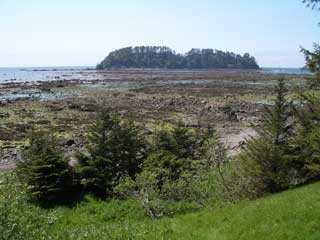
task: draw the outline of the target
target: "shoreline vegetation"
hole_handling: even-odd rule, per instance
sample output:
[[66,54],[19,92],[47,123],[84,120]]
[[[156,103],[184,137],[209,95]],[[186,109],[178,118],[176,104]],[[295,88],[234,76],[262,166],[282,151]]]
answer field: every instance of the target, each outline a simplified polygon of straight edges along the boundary
[[[78,203],[61,206],[42,207],[27,200],[24,192],[22,192],[16,179],[0,173],[1,184],[0,207],[3,210],[4,197],[7,202],[6,211],[2,211],[0,216],[2,239],[9,240],[17,239],[30,240],[46,239],[55,240],[68,240],[135,239],[139,240],[182,239],[190,239],[247,240],[291,239],[295,240],[306,239],[319,239],[320,235],[318,227],[320,183],[317,183],[250,201],[246,200],[230,205],[212,205],[200,210],[191,211],[181,204],[180,213],[173,216],[167,216],[157,219],[153,219],[143,215],[138,202],[130,200],[115,200],[101,201],[88,196]],[[3,184],[6,180],[11,184]]]
[[[316,148],[307,148],[318,143],[318,115],[311,114],[309,110],[320,105],[307,91],[304,106],[291,106],[287,98],[299,100],[297,95],[289,96],[290,90],[286,88],[286,82],[280,77],[273,87],[277,96],[271,105],[265,106],[256,129],[258,135],[248,140],[238,155],[227,156],[228,149],[222,144],[216,131],[209,124],[187,126],[181,122],[170,124],[163,122],[154,122],[153,126],[147,130],[132,119],[130,115],[120,115],[116,109],[104,109],[102,104],[98,104],[84,133],[87,139],[82,148],[74,154],[75,161],[66,157],[57,133],[51,125],[48,129],[31,129],[26,137],[30,139],[21,150],[22,155],[15,170],[0,174],[1,189],[0,208],[3,213],[0,219],[1,225],[0,230],[5,239],[53,239],[155,239],[168,238],[179,239],[189,232],[190,238],[211,239],[213,233],[217,239],[238,239],[240,231],[245,239],[265,239],[266,233],[263,223],[272,224],[274,238],[285,236],[298,236],[317,237],[320,233],[313,228],[314,211],[317,207],[317,184],[285,192],[286,190],[315,182],[319,176],[317,157],[305,161],[305,156],[318,152]],[[269,214],[271,209],[278,209],[277,214]],[[204,225],[196,224],[195,219],[204,223]],[[260,223],[252,230],[253,222]],[[188,231],[182,221],[191,227]],[[223,111],[230,111],[229,107],[225,106]],[[289,201],[290,205],[284,207],[284,203]],[[265,213],[267,217],[261,218],[261,213]],[[292,217],[296,223],[289,222]],[[302,200],[301,193],[305,196]]]
[[[87,72],[83,70],[64,74],[60,80],[48,77],[49,81],[43,81],[9,82],[1,83],[0,94],[0,145],[2,149],[2,158],[0,162],[0,169],[14,168],[15,161],[19,156],[19,149],[24,148],[27,142],[26,136],[31,128],[44,129],[54,126],[55,131],[59,133],[59,137],[67,155],[72,155],[74,151],[82,147],[85,140],[83,131],[87,127],[99,106],[112,107],[117,109],[126,116],[130,113],[139,125],[144,125],[148,129],[158,120],[174,124],[180,120],[190,126],[198,125],[198,119],[201,118],[201,126],[213,122],[222,139],[231,150],[232,154],[237,153],[246,137],[253,134],[252,126],[257,125],[263,106],[272,102],[273,98],[273,88],[280,75],[247,71],[189,71],[185,72],[159,71],[153,72],[151,76],[149,71],[143,71],[123,70],[102,72],[98,71]],[[305,84],[304,75],[295,75],[287,74],[281,76],[285,77],[291,89]],[[76,143],[69,145],[63,143],[68,141]],[[43,77],[52,76],[48,74]]]
[[224,52],[219,50],[209,49],[198,49],[194,48],[184,54],[177,53],[168,47],[163,46],[140,46],[138,47],[128,47],[113,51],[100,63],[96,67],[97,70],[116,68],[143,68],[185,69],[256,69],[256,70],[260,69],[259,65],[256,62],[255,58],[248,53],[242,55],[231,52]]
[[[254,57],[209,49],[193,49],[184,55],[176,53],[168,47],[129,47],[112,52],[98,65],[97,69],[121,68],[116,71],[81,71],[64,75],[72,80],[49,76],[50,81],[18,82],[0,82],[0,171],[0,213],[0,239],[8,240],[139,239],[214,239],[222,240],[239,239],[251,240],[260,239],[319,239],[320,187],[320,45],[315,43],[312,50],[301,49],[306,58],[306,68],[313,74],[307,75],[262,73],[251,69],[260,69]],[[245,71],[150,71],[121,69],[138,68],[249,69]],[[316,8],[320,0],[303,0],[306,6]],[[233,147],[227,142],[227,138],[235,143]]]
[[[237,71],[161,72],[151,78],[148,72],[122,70],[114,72],[100,73],[102,78],[116,78],[111,82],[103,80],[79,81],[56,81],[31,84],[19,83],[4,84],[3,92],[14,91],[18,93],[65,94],[65,98],[47,99],[24,98],[1,101],[1,126],[0,131],[2,156],[14,156],[16,165],[11,170],[0,173],[0,211],[4,213],[0,217],[0,231],[4,239],[99,239],[103,238],[118,239],[179,238],[186,231],[180,223],[196,224],[191,219],[196,216],[209,223],[203,228],[198,225],[191,230],[193,235],[209,240],[213,233],[220,239],[232,239],[241,231],[249,231],[244,236],[252,239],[263,236],[262,223],[252,233],[248,229],[261,212],[268,212],[270,208],[278,208],[285,220],[281,226],[288,226],[291,217],[308,212],[307,220],[298,218],[301,223],[310,228],[302,233],[311,237],[319,235],[310,222],[313,216],[306,208],[316,198],[313,190],[317,184],[304,187],[294,191],[307,193],[308,199],[301,199],[286,190],[317,182],[320,176],[318,152],[319,132],[319,92],[316,85],[318,76],[264,74],[250,71]],[[236,151],[232,155],[221,137],[224,133],[236,129],[239,134],[250,132],[236,141]],[[293,212],[279,204],[277,195],[265,197],[278,192],[295,206],[305,206]],[[276,229],[275,237],[296,233],[295,228]],[[237,230],[228,235],[211,230],[218,228],[222,231],[236,226]],[[249,216],[247,223],[226,213]],[[276,215],[263,219],[272,224],[279,221]],[[222,218],[229,218],[230,225],[220,222]],[[153,235],[154,230],[161,232]]]

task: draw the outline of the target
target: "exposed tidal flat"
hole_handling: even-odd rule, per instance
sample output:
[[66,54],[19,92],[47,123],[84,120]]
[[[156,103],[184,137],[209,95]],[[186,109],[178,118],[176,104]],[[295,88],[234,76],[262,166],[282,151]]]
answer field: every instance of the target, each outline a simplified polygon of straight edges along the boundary
[[263,105],[272,103],[274,86],[281,75],[286,79],[290,88],[298,87],[304,84],[305,78],[304,72],[281,71],[281,72],[258,70],[174,70],[126,69],[97,71],[86,67],[67,67],[63,68],[37,68],[0,70],[0,169],[9,169],[14,167],[15,162],[20,156],[20,149],[24,147],[30,129],[45,129],[49,127],[55,131],[64,147],[66,155],[72,159],[73,153],[85,144],[85,132],[99,106],[111,107],[119,110],[122,114],[130,116],[147,130],[154,123],[158,121],[175,122],[182,121],[191,126],[211,124],[215,125],[223,140],[230,147],[231,153],[236,153],[241,147],[245,139],[254,134],[253,126],[259,123],[259,119]]

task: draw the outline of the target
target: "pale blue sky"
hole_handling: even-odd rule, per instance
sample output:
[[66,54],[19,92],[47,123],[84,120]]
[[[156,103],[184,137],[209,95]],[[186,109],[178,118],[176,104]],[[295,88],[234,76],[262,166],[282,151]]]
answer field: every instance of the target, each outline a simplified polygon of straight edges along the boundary
[[193,47],[200,48],[212,48],[240,53],[248,52],[255,56],[260,66],[289,67],[301,67],[304,63],[303,55],[299,51],[300,45],[310,48],[313,42],[320,42],[320,28],[317,24],[320,20],[320,12],[311,10],[303,6],[300,0],[231,0],[227,1],[219,0],[148,0],[119,0],[115,1],[109,0],[0,0],[0,67],[15,66],[93,66],[112,50],[128,46],[145,45],[166,45],[174,49],[178,52],[184,53]]

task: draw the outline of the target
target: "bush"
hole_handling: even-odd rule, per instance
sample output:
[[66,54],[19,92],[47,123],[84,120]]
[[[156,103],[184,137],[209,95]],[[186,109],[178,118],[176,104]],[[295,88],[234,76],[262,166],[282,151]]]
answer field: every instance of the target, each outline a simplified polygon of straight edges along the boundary
[[33,206],[27,204],[28,200],[21,187],[18,183],[17,176],[12,173],[0,173],[0,239],[7,240],[21,240],[46,239],[46,229],[47,217],[37,213],[37,208]]
[[[123,177],[115,189],[116,195],[121,198],[135,198],[139,200],[144,211],[148,216],[157,217],[179,213],[188,209],[191,211],[199,208],[212,199],[221,199],[224,193],[223,187],[220,187],[220,182],[224,166],[227,162],[226,150],[220,142],[214,131],[194,131],[180,125],[161,128],[154,132],[152,148],[156,151],[148,155],[143,165],[143,170],[134,180],[128,176]],[[192,153],[189,158],[184,158],[186,152]]]
[[70,191],[72,186],[72,175],[71,170],[66,160],[64,159],[62,150],[59,147],[56,140],[53,135],[46,132],[39,131],[31,134],[29,147],[23,151],[22,158],[17,164],[17,172],[19,179],[26,187],[32,198],[39,201],[46,202],[54,202],[60,200],[64,200]]
[[166,178],[162,178],[163,182],[163,186],[160,190],[158,187],[159,182],[158,177],[159,176],[158,169],[153,170],[155,171],[144,171],[138,175],[134,182],[130,177],[123,177],[115,189],[116,196],[121,196],[123,200],[133,198],[139,201],[142,209],[145,214],[150,217],[155,218],[161,217],[167,215],[179,214],[192,211],[200,208],[201,205],[192,199],[186,197],[192,190],[182,183],[183,179],[181,179],[174,181],[170,181]]

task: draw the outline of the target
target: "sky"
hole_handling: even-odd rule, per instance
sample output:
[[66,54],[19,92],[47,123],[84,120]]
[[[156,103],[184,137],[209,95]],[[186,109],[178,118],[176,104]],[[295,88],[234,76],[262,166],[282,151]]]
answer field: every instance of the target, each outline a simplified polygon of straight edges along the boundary
[[300,46],[311,48],[314,42],[320,42],[320,11],[312,10],[304,6],[300,0],[168,0],[39,0],[0,0],[0,67],[47,66],[94,66],[106,56],[110,51],[127,46],[155,45],[168,46],[180,53],[184,53],[193,48],[211,48],[243,54],[247,52],[256,57],[258,64],[263,67],[302,67],[304,63],[304,56],[299,52]]

